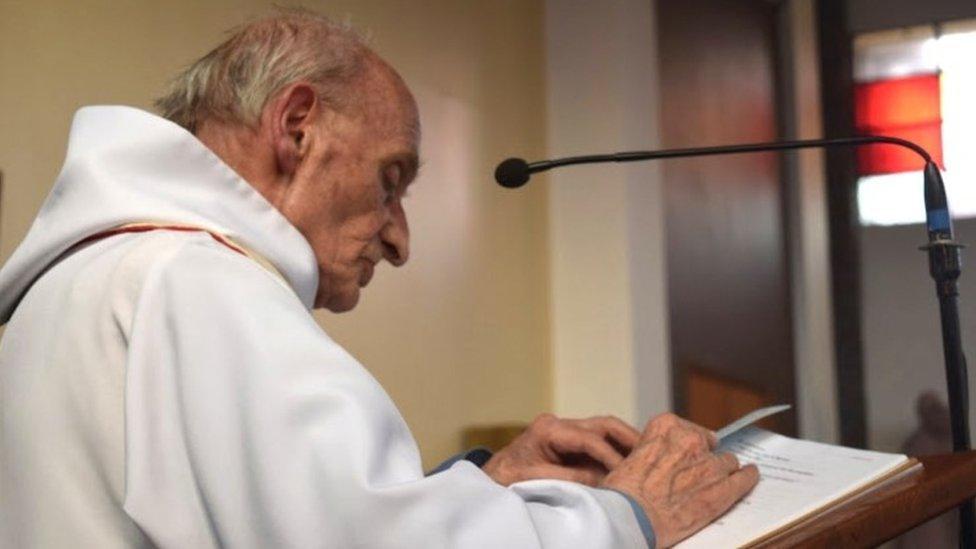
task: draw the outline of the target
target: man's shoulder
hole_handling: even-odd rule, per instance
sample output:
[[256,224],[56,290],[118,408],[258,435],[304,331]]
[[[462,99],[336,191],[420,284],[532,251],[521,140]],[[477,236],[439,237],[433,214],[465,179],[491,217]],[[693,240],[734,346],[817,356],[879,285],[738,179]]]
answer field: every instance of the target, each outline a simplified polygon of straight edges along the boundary
[[134,236],[120,243],[122,257],[118,258],[113,292],[132,312],[151,309],[184,311],[205,308],[228,310],[244,307],[252,309],[273,310],[278,314],[306,316],[307,311],[293,291],[274,273],[254,259],[216,240],[205,232],[154,231]]
[[231,243],[221,241],[204,231],[154,231],[137,237],[131,244],[126,262],[143,266],[146,278],[160,278],[168,280],[181,280],[190,279],[202,284],[217,284],[221,286],[241,284],[251,287],[287,287],[272,267],[264,265],[241,248]]
[[75,271],[73,278],[76,282],[87,280],[112,291],[117,297],[121,293],[136,301],[147,291],[169,291],[198,288],[213,292],[248,292],[259,294],[263,291],[278,292],[287,288],[275,274],[255,260],[227,245],[216,240],[208,233],[201,231],[157,231],[119,235],[96,242],[65,262],[77,264],[74,269],[67,265],[69,271]]
[[[21,301],[11,319],[11,323],[49,324],[56,318],[61,329],[67,330],[72,326],[119,326],[127,333],[138,311],[163,310],[178,302],[183,306],[227,308],[229,302],[247,306],[257,303],[272,304],[275,311],[301,314],[306,311],[294,294],[258,263],[215,241],[208,233],[198,232],[151,231],[144,233],[121,234],[91,242],[53,264],[34,282]],[[49,311],[59,311],[57,317],[52,317]]]

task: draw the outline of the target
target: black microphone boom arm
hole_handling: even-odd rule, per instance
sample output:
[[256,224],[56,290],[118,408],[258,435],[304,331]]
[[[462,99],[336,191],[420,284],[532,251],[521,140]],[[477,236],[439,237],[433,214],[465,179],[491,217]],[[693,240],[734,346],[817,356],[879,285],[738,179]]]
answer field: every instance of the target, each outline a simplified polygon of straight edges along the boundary
[[928,163],[932,161],[930,155],[919,145],[903,139],[885,136],[859,136],[842,138],[801,140],[690,148],[649,151],[634,151],[605,154],[578,156],[539,161],[529,163],[519,158],[509,158],[498,165],[495,174],[497,183],[509,188],[520,187],[526,183],[532,173],[543,172],[553,168],[572,165],[613,162],[628,162],[659,159],[720,155],[830,147],[859,146],[871,144],[892,144],[913,150]]

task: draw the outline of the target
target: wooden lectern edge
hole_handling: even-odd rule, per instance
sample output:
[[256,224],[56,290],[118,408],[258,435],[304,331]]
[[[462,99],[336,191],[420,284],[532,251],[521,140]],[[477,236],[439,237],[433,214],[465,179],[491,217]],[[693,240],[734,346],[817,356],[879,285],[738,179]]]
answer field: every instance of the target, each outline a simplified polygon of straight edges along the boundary
[[897,536],[949,510],[976,494],[976,451],[918,457],[923,467],[916,466],[886,477],[884,481],[872,483],[870,489],[859,493],[854,498],[847,498],[841,503],[805,519],[759,543],[758,547],[873,547]]
[[900,489],[906,489],[910,487],[908,480],[923,471],[924,466],[917,458],[909,458],[907,461],[888,473],[848,494],[834,499],[811,513],[797,519],[753,541],[744,547],[751,548],[769,547],[776,546],[765,543],[774,541],[776,537],[787,535],[793,530],[799,530],[810,525],[815,521],[849,506],[863,501],[865,497],[884,489],[899,490],[894,484],[899,483],[905,484]]

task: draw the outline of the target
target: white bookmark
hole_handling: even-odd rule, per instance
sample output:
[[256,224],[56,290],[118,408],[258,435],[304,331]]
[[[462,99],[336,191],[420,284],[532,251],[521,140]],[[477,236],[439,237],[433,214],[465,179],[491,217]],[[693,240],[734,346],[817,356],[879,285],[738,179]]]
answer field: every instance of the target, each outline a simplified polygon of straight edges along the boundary
[[716,436],[719,441],[743,428],[763,419],[791,408],[790,404],[781,404],[762,408],[755,410],[736,420],[716,432]]

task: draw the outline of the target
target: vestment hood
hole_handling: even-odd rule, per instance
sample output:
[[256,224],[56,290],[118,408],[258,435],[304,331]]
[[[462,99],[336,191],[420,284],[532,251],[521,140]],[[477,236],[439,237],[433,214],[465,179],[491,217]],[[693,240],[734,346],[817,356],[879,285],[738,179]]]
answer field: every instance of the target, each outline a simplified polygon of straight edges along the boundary
[[0,322],[6,323],[24,294],[47,267],[72,246],[87,237],[124,224],[140,222],[178,223],[201,227],[225,235],[266,258],[280,271],[307,308],[312,306],[319,278],[314,254],[304,237],[270,203],[191,133],[170,121],[132,107],[98,106],[81,108],[73,119],[64,166],[23,242],[0,271]]

